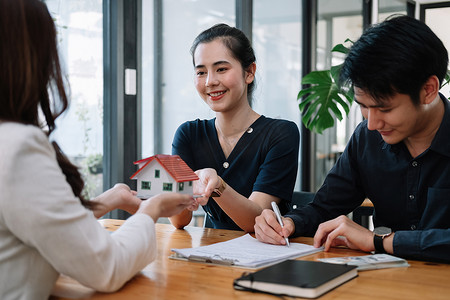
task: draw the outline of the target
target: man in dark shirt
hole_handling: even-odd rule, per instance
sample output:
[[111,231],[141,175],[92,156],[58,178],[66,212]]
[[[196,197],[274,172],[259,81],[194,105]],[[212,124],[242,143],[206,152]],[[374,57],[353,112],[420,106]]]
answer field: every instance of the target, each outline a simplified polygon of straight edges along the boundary
[[[255,229],[256,237],[265,243],[285,244],[284,236],[314,235],[314,245],[318,247],[323,245],[326,251],[333,246],[344,246],[365,251],[385,252],[411,259],[450,262],[450,102],[438,92],[444,80],[448,64],[448,53],[441,41],[424,23],[409,17],[393,17],[367,30],[351,48],[341,71],[341,80],[352,85],[355,93],[354,99],[359,105],[365,119],[355,130],[343,154],[329,173],[311,204],[304,208],[293,211],[284,216],[284,229],[279,225],[273,212],[266,209],[256,220]],[[360,226],[345,216],[359,206],[367,196],[374,204],[374,232]]]

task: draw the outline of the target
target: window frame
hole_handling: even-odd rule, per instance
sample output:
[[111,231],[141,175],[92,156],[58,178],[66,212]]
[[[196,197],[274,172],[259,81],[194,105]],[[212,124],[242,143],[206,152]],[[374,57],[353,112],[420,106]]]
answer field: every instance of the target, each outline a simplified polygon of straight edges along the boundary
[[144,190],[151,190],[151,182],[149,181],[141,181],[141,189]]
[[168,183],[164,182],[162,188],[163,191],[168,192],[172,192],[173,190],[173,183]]
[[[140,118],[138,113],[139,81],[136,82],[136,95],[125,95],[125,69],[132,69],[137,70],[138,62],[139,30],[141,21],[138,12],[140,8],[140,0],[121,0],[119,1],[103,1],[103,20],[104,36],[103,40],[104,74],[104,150],[103,163],[104,167],[103,178],[103,190],[107,190],[119,182],[129,185],[131,189],[136,190],[137,182],[132,180],[128,177],[136,171],[133,162],[137,160],[140,141]],[[121,210],[115,210],[105,215],[106,218],[126,219],[131,215]]]

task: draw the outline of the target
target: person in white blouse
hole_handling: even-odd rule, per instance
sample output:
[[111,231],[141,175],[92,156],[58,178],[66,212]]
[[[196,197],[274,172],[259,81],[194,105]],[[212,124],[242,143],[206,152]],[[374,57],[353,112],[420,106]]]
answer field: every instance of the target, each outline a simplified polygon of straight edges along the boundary
[[[44,2],[37,0],[0,0],[0,299],[47,299],[60,273],[70,276],[86,286],[105,292],[115,291],[153,260],[156,255],[155,223],[159,217],[168,217],[195,206],[192,196],[173,193],[161,194],[144,201],[137,198],[126,184],[118,184],[90,202],[82,197],[83,182],[79,173],[55,143],[50,143],[48,138],[55,127],[55,119],[69,106],[58,57],[55,25]],[[133,214],[117,231],[111,234],[102,228],[96,218],[118,207]]]

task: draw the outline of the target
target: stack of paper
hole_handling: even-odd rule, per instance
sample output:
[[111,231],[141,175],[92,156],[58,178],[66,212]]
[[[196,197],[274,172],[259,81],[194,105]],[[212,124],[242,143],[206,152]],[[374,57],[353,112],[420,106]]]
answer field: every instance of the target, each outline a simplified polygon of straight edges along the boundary
[[385,268],[402,267],[408,267],[409,265],[405,259],[404,259],[386,254],[376,254],[372,255],[359,256],[343,257],[339,257],[319,259],[320,261],[325,262],[339,264],[344,264],[348,265],[357,266],[357,270],[361,271],[366,270],[381,269]]
[[171,258],[188,260],[200,262],[235,266],[249,268],[258,268],[274,264],[285,260],[307,255],[318,252],[323,250],[323,248],[316,248],[310,245],[298,243],[291,243],[290,247],[283,245],[275,245],[263,243],[254,238],[249,233],[244,236],[227,241],[205,246],[193,248],[175,249],[170,249],[175,253]]

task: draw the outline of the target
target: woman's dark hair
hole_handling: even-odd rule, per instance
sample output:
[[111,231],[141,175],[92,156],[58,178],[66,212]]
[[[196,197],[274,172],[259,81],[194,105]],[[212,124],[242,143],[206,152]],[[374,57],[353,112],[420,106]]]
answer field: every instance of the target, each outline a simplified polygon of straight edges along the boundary
[[[195,66],[194,55],[197,46],[201,43],[208,43],[220,38],[226,47],[230,50],[232,56],[240,62],[243,69],[246,70],[256,61],[256,58],[250,41],[242,31],[234,27],[232,27],[226,24],[217,24],[199,34],[195,39],[190,50],[193,60]],[[248,101],[251,105],[252,95],[256,84],[254,79],[253,82],[248,85],[247,92]]]
[[406,94],[410,96],[414,104],[418,105],[420,90],[426,82],[430,76],[436,75],[442,85],[448,67],[448,53],[442,42],[425,23],[410,17],[395,15],[385,21],[366,30],[359,39],[353,44],[341,70],[340,77],[341,84],[349,83],[362,89],[373,97],[375,101],[382,102],[398,93]]
[[[68,108],[69,103],[65,88],[65,81],[62,75],[57,48],[57,34],[54,22],[44,2],[37,0],[0,0],[0,120],[33,125],[46,129],[49,136],[55,128],[55,119]],[[56,152],[57,161],[74,193],[85,207],[92,208],[92,204],[84,198],[82,194],[84,183],[78,170],[63,153],[54,141],[53,146]]]

